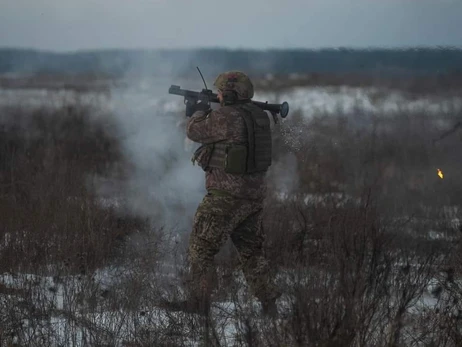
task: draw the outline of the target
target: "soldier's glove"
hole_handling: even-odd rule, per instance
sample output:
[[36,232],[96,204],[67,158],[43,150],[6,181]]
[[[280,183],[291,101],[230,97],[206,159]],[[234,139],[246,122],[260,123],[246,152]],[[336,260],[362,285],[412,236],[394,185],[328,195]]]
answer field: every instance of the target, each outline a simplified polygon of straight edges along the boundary
[[206,113],[210,112],[210,105],[204,102],[191,103],[190,101],[186,102],[186,117],[190,117],[197,111],[203,111]]

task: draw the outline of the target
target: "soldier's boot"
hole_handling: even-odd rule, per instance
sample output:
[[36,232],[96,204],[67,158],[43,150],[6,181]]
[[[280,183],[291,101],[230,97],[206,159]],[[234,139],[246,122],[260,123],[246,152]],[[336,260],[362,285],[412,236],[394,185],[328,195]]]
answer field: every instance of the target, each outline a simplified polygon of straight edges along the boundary
[[214,287],[215,283],[213,280],[213,272],[210,276],[203,276],[199,277],[194,280],[190,280],[186,281],[187,293],[188,291],[187,299],[175,302],[170,302],[168,305],[170,310],[175,311],[181,311],[189,313],[194,313],[204,315],[208,315],[211,305],[211,293]]
[[205,316],[207,316],[210,310],[210,300],[206,298],[191,297],[186,300],[176,301],[165,301],[162,303],[162,307],[170,311],[179,311],[187,313],[195,314],[199,314]]
[[187,313],[195,314],[199,314],[205,316],[209,315],[211,305],[210,296],[205,293],[198,295],[190,293],[185,300],[161,300],[160,304],[159,306],[169,311],[177,312],[179,311]]
[[276,303],[277,299],[283,294],[279,291],[275,291],[272,296],[266,297],[260,300],[262,308],[262,312],[264,316],[271,318],[273,318],[277,317],[278,313],[277,305]]
[[272,300],[263,301],[261,302],[262,308],[262,312],[264,316],[269,317],[273,317],[271,318],[277,317],[278,313],[277,309],[276,300],[272,299]]

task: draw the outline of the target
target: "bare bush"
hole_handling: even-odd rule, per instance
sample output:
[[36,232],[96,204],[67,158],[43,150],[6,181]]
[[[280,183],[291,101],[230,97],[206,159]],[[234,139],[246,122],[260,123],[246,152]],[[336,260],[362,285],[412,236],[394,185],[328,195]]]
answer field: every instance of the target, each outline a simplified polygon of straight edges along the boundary
[[[217,257],[219,289],[213,294],[212,309],[206,317],[158,308],[159,298],[184,298],[182,279],[186,271],[184,236],[153,226],[155,221],[121,213],[118,201],[103,201],[95,192],[94,179],[116,174],[121,182],[130,172],[130,164],[122,154],[116,129],[109,115],[80,106],[70,106],[53,111],[6,108],[1,110],[0,163],[0,213],[2,217],[0,255],[0,344],[34,346],[341,346],[457,346],[461,339],[461,327],[460,188],[458,175],[462,170],[458,147],[460,139],[457,133],[436,142],[432,141],[457,121],[459,115],[442,112],[440,116],[399,112],[394,115],[367,114],[359,110],[354,114],[321,115],[307,120],[299,110],[275,127],[275,163],[270,174],[270,188],[265,210],[266,251],[278,284],[282,290],[278,317],[262,317],[260,307],[250,294],[240,271],[236,253],[230,243]],[[444,180],[435,175],[438,167],[446,174]]]

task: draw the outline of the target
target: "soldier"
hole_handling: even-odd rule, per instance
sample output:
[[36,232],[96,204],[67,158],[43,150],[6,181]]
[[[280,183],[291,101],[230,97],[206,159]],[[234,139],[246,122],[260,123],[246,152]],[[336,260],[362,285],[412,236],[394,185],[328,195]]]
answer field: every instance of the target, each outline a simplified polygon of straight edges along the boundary
[[212,111],[206,103],[186,104],[186,115],[190,118],[187,124],[187,135],[190,140],[203,144],[194,154],[193,159],[205,171],[207,193],[196,212],[188,250],[191,272],[189,305],[201,310],[208,310],[208,300],[215,285],[214,257],[227,240],[229,236],[238,252],[243,272],[252,292],[260,300],[264,314],[276,314],[275,300],[281,295],[269,277],[269,267],[262,248],[264,239],[261,226],[263,202],[266,191],[266,173],[271,163],[272,148],[270,122],[268,114],[250,101],[254,94],[253,84],[244,73],[236,71],[219,74],[214,84],[217,89],[221,107]]

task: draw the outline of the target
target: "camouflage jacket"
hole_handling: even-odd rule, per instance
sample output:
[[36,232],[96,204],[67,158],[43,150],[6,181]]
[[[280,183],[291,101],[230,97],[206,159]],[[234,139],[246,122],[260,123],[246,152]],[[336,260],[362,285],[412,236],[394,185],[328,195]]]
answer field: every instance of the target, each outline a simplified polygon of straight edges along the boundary
[[[248,142],[246,125],[243,119],[240,115],[240,110],[231,106],[224,106],[207,114],[202,111],[196,111],[187,123],[187,137],[191,140],[203,144],[209,144],[221,141],[228,143],[244,143]],[[206,171],[206,187],[207,191],[214,189],[224,191],[237,198],[252,199],[263,199],[266,193],[266,173],[262,172],[251,174],[236,175],[225,172],[224,169],[212,168]]]

